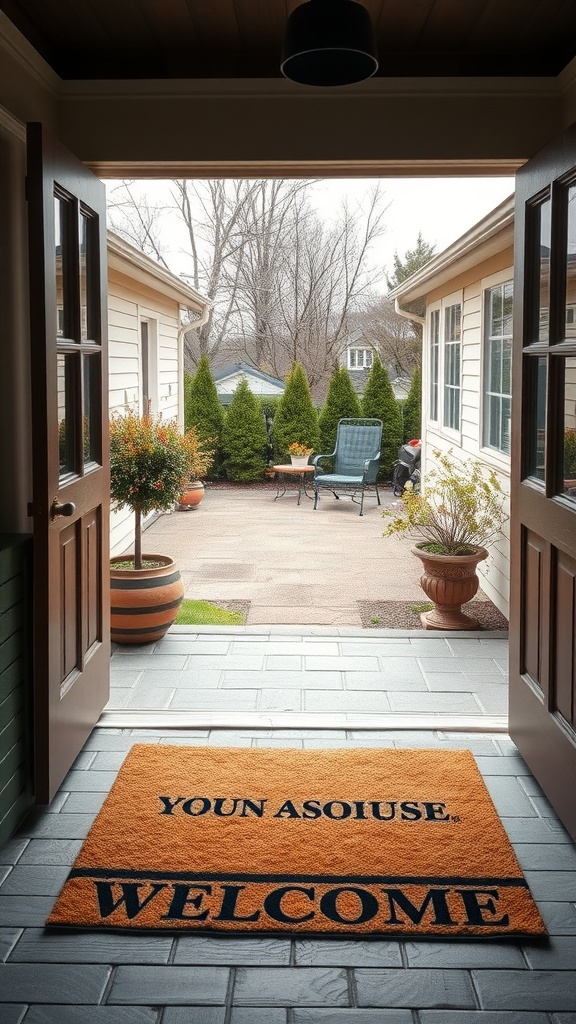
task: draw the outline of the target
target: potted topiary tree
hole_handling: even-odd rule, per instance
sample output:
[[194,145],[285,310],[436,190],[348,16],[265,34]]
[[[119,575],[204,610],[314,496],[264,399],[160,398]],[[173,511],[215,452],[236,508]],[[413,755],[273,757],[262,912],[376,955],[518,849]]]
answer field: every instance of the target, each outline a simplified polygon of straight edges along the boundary
[[451,449],[444,453],[434,450],[435,467],[427,471],[425,492],[420,495],[409,489],[402,494],[403,510],[387,509],[382,514],[392,518],[383,536],[409,532],[421,537],[411,552],[422,560],[424,573],[420,581],[422,588],[434,606],[433,610],[420,614],[424,628],[448,630],[472,630],[478,628],[478,621],[462,612],[461,607],[475,596],[479,585],[476,569],[479,562],[488,557],[487,545],[497,538],[508,516],[504,506],[506,498],[496,473],[473,459],[465,464],[456,462]]
[[184,437],[175,424],[155,417],[130,412],[125,415],[113,415],[110,422],[110,490],[112,503],[117,507],[128,507],[134,514],[134,554],[111,557],[111,640],[123,644],[148,643],[161,638],[174,621],[184,594],[184,588],[180,573],[170,556],[142,553],[142,518],[155,510],[171,510],[181,495],[188,464],[188,455]]
[[183,435],[187,461],[186,466],[186,478],[185,485],[178,499],[178,508],[183,511],[191,510],[197,507],[204,496],[205,491],[204,484],[201,478],[205,476],[211,468],[214,457],[214,448],[207,448],[208,442],[201,439],[197,428],[193,426]]

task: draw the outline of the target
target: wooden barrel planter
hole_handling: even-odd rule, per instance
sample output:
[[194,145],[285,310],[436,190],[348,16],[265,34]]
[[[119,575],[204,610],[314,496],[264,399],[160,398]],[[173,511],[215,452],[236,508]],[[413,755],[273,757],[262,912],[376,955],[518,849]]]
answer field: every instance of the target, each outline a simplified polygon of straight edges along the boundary
[[200,481],[190,481],[181,495],[178,500],[180,510],[185,511],[196,508],[204,496],[205,491],[204,484]]
[[115,563],[126,561],[125,555],[110,559],[111,591],[111,642],[119,644],[145,644],[161,639],[175,620],[184,595],[184,587],[180,572],[177,568],[173,559],[167,556],[143,554],[143,560],[161,563],[152,568],[134,569],[116,568]]

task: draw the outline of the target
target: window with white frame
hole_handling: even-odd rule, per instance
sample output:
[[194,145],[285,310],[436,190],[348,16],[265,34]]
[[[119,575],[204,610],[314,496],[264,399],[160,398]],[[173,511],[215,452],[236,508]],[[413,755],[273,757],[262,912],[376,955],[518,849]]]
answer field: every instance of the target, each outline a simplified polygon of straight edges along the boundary
[[373,364],[373,350],[370,348],[348,348],[348,369],[358,369],[371,368]]
[[454,303],[445,307],[443,311],[444,317],[443,344],[443,427],[456,431],[460,429],[461,404],[461,303]]
[[440,309],[434,309],[431,313],[430,324],[429,347],[429,417],[431,421],[437,422],[439,417],[439,359],[440,337]]
[[506,454],[510,454],[511,378],[513,282],[508,281],[485,289],[484,366],[484,408],[483,441],[485,446]]
[[156,415],[159,411],[158,380],[157,325],[157,321],[148,318],[140,320],[140,352],[141,372],[140,399],[141,409],[144,414]]

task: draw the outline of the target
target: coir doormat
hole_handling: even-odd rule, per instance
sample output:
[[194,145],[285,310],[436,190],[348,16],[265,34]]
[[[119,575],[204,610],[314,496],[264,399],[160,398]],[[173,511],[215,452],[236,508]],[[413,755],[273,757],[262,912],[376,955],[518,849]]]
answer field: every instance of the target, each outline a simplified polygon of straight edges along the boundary
[[510,844],[470,751],[365,749],[295,750],[136,745],[129,753],[68,877],[47,924],[104,928],[269,933],[281,932],[370,935],[469,936],[531,936],[547,934]]

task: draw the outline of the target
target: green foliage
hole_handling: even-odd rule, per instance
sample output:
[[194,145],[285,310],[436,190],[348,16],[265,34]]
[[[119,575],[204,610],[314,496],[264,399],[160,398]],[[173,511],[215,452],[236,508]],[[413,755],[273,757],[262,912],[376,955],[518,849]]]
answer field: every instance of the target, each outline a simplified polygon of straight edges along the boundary
[[131,412],[125,415],[113,415],[110,424],[110,467],[111,471],[110,492],[112,501],[119,506],[125,506],[146,515],[156,509],[169,510],[180,495],[186,472],[187,456],[184,438],[174,423],[164,422],[159,418],[139,415]]
[[564,434],[564,474],[567,479],[572,479],[576,477],[576,429],[572,428],[567,428]]
[[356,418],[362,416],[360,402],[354,390],[349,373],[343,365],[334,370],[329,382],[326,400],[319,417],[320,440],[320,452],[328,454],[335,449],[337,427],[339,419],[351,417]]
[[454,461],[452,449],[444,453],[433,451],[437,466],[427,471],[425,492],[422,496],[409,489],[402,494],[403,513],[399,514],[393,509],[386,509],[381,515],[392,518],[383,536],[413,532],[421,538],[419,546],[434,553],[453,555],[469,553],[479,546],[484,547],[496,539],[508,517],[504,509],[505,495],[496,473],[487,469],[479,462],[471,460],[463,464]]
[[200,439],[197,427],[191,426],[184,436],[184,442],[186,454],[186,475],[188,480],[193,481],[199,480],[205,477],[210,469],[214,458],[214,451],[207,448],[207,440],[203,442]]
[[225,416],[224,410],[219,400],[215,383],[212,376],[207,355],[202,355],[195,376],[185,373],[185,429],[189,430],[192,426],[197,429],[201,445],[212,452],[212,463],[209,478],[220,477],[222,470],[222,462],[221,439]]
[[435,246],[425,242],[420,231],[416,242],[415,249],[405,251],[403,258],[399,256],[397,252],[394,253],[393,262],[394,269],[392,274],[389,278],[387,275],[387,286],[391,290],[408,278],[427,263],[431,259],[435,252]]
[[159,417],[143,416],[130,412],[125,415],[113,415],[110,422],[110,493],[112,502],[117,506],[130,508],[135,514],[134,564],[137,569],[142,567],[141,534],[142,516],[156,510],[170,510],[181,495],[187,473],[188,457],[185,439],[174,423],[162,421]]
[[379,476],[385,480],[391,480],[393,468],[398,456],[398,451],[402,442],[402,422],[399,406],[394,394],[388,373],[379,360],[376,355],[368,378],[362,402],[362,414],[367,417],[381,418],[383,427]]
[[318,451],[320,436],[317,411],[312,401],[305,369],[300,363],[295,362],[288,374],[284,393],[279,399],[272,430],[272,445],[274,462],[282,464],[290,461],[289,445],[296,442],[314,451]]
[[420,368],[416,368],[412,379],[411,386],[403,407],[403,444],[411,440],[421,438],[422,388],[421,372]]
[[184,598],[174,624],[181,625],[245,625],[245,615],[240,612],[229,611],[209,602]]
[[240,482],[251,482],[262,478],[266,467],[266,455],[267,439],[266,426],[259,401],[250,389],[246,379],[242,379],[235,390],[224,424],[221,441],[224,469],[229,480]]

